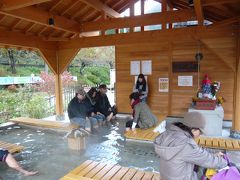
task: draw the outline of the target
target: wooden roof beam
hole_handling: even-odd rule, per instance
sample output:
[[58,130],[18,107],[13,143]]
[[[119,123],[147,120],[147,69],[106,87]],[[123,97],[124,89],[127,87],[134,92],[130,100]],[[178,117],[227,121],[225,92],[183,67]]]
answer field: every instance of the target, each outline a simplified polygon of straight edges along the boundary
[[140,16],[128,17],[111,19],[103,20],[99,20],[94,22],[90,22],[84,23],[82,25],[81,32],[89,32],[101,30],[114,29],[126,28],[133,27],[150,25],[154,25],[158,24],[167,23],[182,22],[190,20],[196,20],[193,10],[189,9],[188,10],[170,11],[158,13],[149,14],[145,14]]
[[11,27],[9,28],[12,30],[13,30],[20,24],[22,20],[20,19],[16,19],[13,23]]
[[203,25],[204,21],[203,8],[202,10],[201,0],[194,0],[194,7],[196,15],[198,21],[198,25],[201,26]]
[[2,0],[1,3],[2,5],[1,10],[8,11],[14,10],[17,9],[26,7],[31,6],[37,4],[47,2],[52,0]]
[[108,16],[116,18],[121,17],[121,14],[120,14],[116,11],[111,8],[100,1],[98,0],[79,0],[90,6],[94,8],[99,11],[104,11]]
[[34,36],[30,35],[26,35],[22,33],[18,32],[8,31],[0,29],[0,44],[2,44],[15,47],[33,48],[44,48],[53,49],[57,49],[57,43],[51,42],[53,43],[46,42],[41,39],[41,38]]
[[236,16],[238,17],[229,18],[221,21],[214,22],[212,25],[206,26],[209,28],[215,28],[230,25],[228,24],[232,24],[238,22],[240,23],[240,16]]
[[174,7],[171,1],[172,0],[155,0],[158,2],[163,3],[161,4],[166,3],[167,4],[169,8],[173,9]]
[[72,1],[69,5],[69,6],[65,8],[65,10],[61,13],[61,17],[62,16],[65,14],[71,9],[79,3],[79,1],[77,0],[74,1],[76,2]]
[[55,8],[61,4],[63,0],[57,0],[59,1],[55,3],[49,10],[49,12],[52,12]]
[[59,49],[83,48],[92,47],[109,46],[116,45],[114,46],[127,44],[127,45],[131,44],[151,42],[156,42],[169,41],[174,42],[191,41],[197,39],[208,38],[210,39],[218,37],[235,37],[234,29],[230,27],[225,27],[221,28],[213,29],[202,27],[195,26],[195,27],[178,28],[162,30],[162,31],[157,30],[153,31],[149,31],[129,33],[124,33],[106,36],[85,37],[79,38],[75,38],[70,41],[66,42],[59,42]]
[[[33,7],[27,7],[25,8],[17,9],[13,11],[4,11],[0,10],[0,14],[2,14],[16,18],[22,19],[27,21],[51,27],[55,29],[71,32],[75,33],[79,33],[80,29],[80,24],[75,21],[67,19],[67,18],[61,16],[48,14],[50,13],[49,12]],[[50,25],[48,24],[49,18],[53,18],[54,20],[54,25]]]
[[239,0],[202,0],[202,6],[212,6],[224,4],[230,4],[239,3]]

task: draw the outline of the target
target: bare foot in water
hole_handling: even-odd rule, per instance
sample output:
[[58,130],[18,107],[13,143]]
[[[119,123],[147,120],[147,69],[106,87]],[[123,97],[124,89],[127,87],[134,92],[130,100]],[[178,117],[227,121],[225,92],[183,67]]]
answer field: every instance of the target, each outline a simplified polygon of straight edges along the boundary
[[27,176],[33,176],[38,174],[38,171],[26,171],[22,173],[24,174],[22,175]]

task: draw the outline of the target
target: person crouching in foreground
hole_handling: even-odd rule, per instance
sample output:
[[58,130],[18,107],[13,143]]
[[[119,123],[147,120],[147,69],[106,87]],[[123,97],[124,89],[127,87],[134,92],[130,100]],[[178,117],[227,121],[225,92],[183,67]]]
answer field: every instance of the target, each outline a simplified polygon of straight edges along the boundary
[[202,114],[195,112],[188,112],[185,116],[182,122],[178,122],[171,124],[167,125],[166,131],[161,134],[156,138],[154,143],[156,152],[160,158],[160,172],[162,180],[198,180],[197,174],[194,170],[194,165],[196,165],[207,168],[215,168],[219,169],[227,166],[227,161],[222,157],[224,153],[218,152],[220,153],[214,154],[209,152],[205,149],[198,146],[194,139],[195,138],[199,137],[201,133],[204,133],[204,129],[206,121]]
[[133,110],[132,117],[133,115],[133,119],[126,122],[126,131],[130,130],[130,129],[134,131],[136,127],[137,128],[145,129],[150,128],[156,125],[157,121],[157,119],[151,111],[149,107],[145,102],[141,102],[139,93],[135,92],[135,93],[130,94],[129,98],[130,100],[130,104]]

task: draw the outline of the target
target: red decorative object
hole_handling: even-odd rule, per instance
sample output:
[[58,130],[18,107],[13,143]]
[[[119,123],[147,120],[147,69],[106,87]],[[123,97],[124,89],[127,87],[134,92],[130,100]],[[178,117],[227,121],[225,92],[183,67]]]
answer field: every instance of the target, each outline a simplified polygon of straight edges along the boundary
[[216,100],[204,99],[198,99],[197,98],[196,103],[195,109],[204,110],[214,110],[216,107]]

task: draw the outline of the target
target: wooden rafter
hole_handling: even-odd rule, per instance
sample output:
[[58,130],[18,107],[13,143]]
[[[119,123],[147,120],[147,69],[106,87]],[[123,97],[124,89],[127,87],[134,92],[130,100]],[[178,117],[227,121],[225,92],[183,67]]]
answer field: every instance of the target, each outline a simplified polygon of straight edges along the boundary
[[[206,42],[203,38],[202,40],[200,40],[203,45],[213,54],[221,60],[222,62],[223,63],[234,72],[235,72],[235,64],[232,62],[234,62],[233,58],[232,58],[228,56],[228,57],[227,59],[225,54],[224,56],[224,52],[222,55],[221,51],[217,50],[219,49],[214,49],[214,47],[210,47],[212,46],[208,45],[207,40]],[[228,61],[225,59],[231,60],[233,61]]]
[[172,0],[155,0],[161,3],[166,3],[168,7],[172,8],[171,9],[175,7],[173,5],[171,1]]
[[[64,17],[56,15],[53,15],[49,14],[49,12],[36,8],[32,7],[27,7],[25,8],[17,9],[13,11],[4,11],[0,10],[0,14],[2,14],[17,18],[21,19],[38,24],[39,24],[51,27],[55,29],[77,33],[79,33],[79,23],[76,22],[68,19]],[[48,22],[49,18],[53,18],[54,20],[54,25],[49,25]]]
[[30,35],[26,35],[22,33],[18,32],[8,31],[0,29],[0,44],[4,44],[5,45],[17,47],[32,48],[41,48],[55,49],[57,48],[57,44],[53,42],[52,43],[44,42],[41,38],[34,36]]
[[215,28],[230,25],[228,24],[232,24],[236,22],[240,22],[240,16],[236,16],[238,17],[229,18],[221,21],[215,22],[211,25],[207,27],[210,28]]
[[68,6],[69,7],[64,8],[66,9],[61,13],[61,17],[62,16],[65,14],[71,9],[79,3],[79,1],[77,0],[75,0],[71,2]]
[[5,15],[0,14],[0,23],[5,17]]
[[201,3],[201,0],[194,0],[194,7],[196,15],[198,21],[198,25],[202,26],[204,22],[204,18],[203,11]]
[[45,27],[41,29],[38,33],[38,36],[40,36],[43,32],[49,28],[50,27],[46,26]]
[[29,24],[25,29],[24,32],[26,34],[31,31],[36,24],[34,23]]
[[214,12],[210,11],[207,9],[204,11],[204,15],[205,19],[206,19],[213,22],[219,21],[224,18],[222,17],[224,16],[221,16],[217,14]]
[[72,15],[70,19],[74,19],[85,13],[89,8],[88,6],[84,6],[83,8]]
[[49,10],[49,12],[52,12],[55,8],[61,4],[63,0],[58,0],[58,2],[52,6]]
[[127,33],[117,34],[109,36],[84,37],[80,38],[75,38],[72,40],[65,43],[60,41],[59,48],[67,49],[70,48],[79,48],[92,47],[105,46],[131,44],[151,42],[156,42],[169,41],[173,42],[180,41],[191,41],[196,38],[198,39],[205,38],[209,38],[209,39],[223,36],[228,37],[232,37],[237,36],[232,32],[234,32],[232,28],[228,27],[221,28],[215,29],[208,29],[201,27],[194,27],[178,28],[168,29],[160,31],[148,31],[133,33]]
[[99,11],[104,11],[108,16],[118,18],[116,17],[121,17],[121,14],[120,14],[116,11],[106,5],[100,1],[98,0],[80,0],[83,2],[94,8]]
[[31,6],[37,4],[47,2],[52,0],[3,0],[1,1],[2,5],[1,10],[8,11],[9,11],[17,9],[26,7]]
[[84,15],[83,19],[81,19],[82,22],[86,22],[93,16],[98,12],[95,11],[93,11],[91,12],[85,16]]
[[10,28],[12,30],[16,28],[21,22],[23,20],[19,19],[16,19],[12,24]]
[[135,27],[140,26],[153,25],[165,23],[182,22],[190,20],[193,20],[194,14],[193,10],[189,9],[190,10],[173,11],[163,12],[161,13],[147,14],[139,16],[120,18],[113,19],[107,20],[100,20],[93,22],[91,22],[83,23],[82,27],[81,32],[88,32],[100,30],[115,29],[117,29],[129,27]]
[[209,7],[208,6],[207,11],[215,15],[216,16],[220,17],[221,20],[224,19],[228,18],[233,17],[236,15],[230,12],[226,11],[225,11],[221,9],[218,8],[220,7]]
[[122,2],[122,0],[118,0],[117,2],[115,1],[113,1],[114,4],[110,7],[114,8],[121,4]]
[[239,3],[239,0],[202,0],[202,6],[211,6],[223,4],[230,4]]
[[130,4],[129,5],[129,1],[126,1],[124,2],[120,5],[118,6],[120,7],[116,8],[118,12],[122,12],[128,8]]
[[231,10],[228,6],[224,5],[220,5],[216,7],[218,8],[216,9],[222,10],[220,11],[224,12],[225,15],[229,17],[232,17],[236,15],[234,11],[231,11]]

